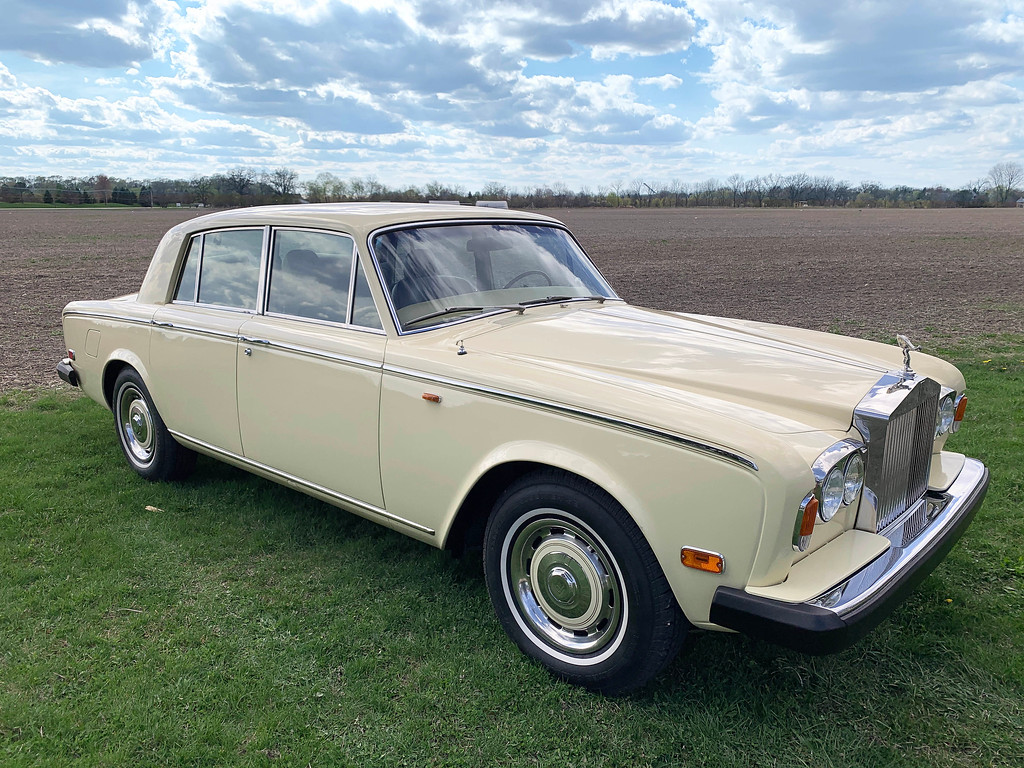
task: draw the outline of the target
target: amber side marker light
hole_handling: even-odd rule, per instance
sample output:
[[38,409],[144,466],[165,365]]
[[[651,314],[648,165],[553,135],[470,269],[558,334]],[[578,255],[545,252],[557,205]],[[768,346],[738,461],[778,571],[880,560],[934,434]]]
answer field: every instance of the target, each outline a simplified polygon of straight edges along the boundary
[[818,498],[811,498],[805,506],[801,523],[799,535],[802,537],[808,537],[812,535],[819,506]]
[[723,556],[719,554],[699,549],[688,547],[681,548],[681,561],[684,566],[712,573],[720,574],[724,572],[725,565]]
[[421,398],[429,402],[437,403],[441,403],[442,399],[440,395],[435,394],[431,393],[423,393]]
[[964,417],[967,404],[967,397],[965,394],[960,396],[957,403],[952,428],[953,433],[958,430]]

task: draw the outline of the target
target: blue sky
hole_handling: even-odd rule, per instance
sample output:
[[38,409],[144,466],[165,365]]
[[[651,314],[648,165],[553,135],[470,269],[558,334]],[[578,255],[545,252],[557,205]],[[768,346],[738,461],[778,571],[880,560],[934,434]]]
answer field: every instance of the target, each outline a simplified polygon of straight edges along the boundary
[[1024,0],[774,2],[735,0],[522,0],[489,2],[378,0],[0,0],[0,174],[190,178],[239,166],[293,168],[306,180],[325,170],[343,178],[371,176],[391,186],[437,181],[477,189],[494,182],[514,187],[558,184],[599,190],[642,180],[650,184],[693,183],[713,178],[801,172],[861,183],[958,186],[983,177],[998,161],[1024,162]]

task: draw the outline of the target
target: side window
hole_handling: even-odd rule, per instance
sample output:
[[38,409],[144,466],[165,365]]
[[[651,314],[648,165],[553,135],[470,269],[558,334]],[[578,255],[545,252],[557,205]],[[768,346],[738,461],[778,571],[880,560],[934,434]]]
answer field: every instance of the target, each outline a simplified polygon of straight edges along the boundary
[[263,239],[263,229],[255,230],[233,230],[207,233],[204,238],[198,297],[199,303],[237,308],[254,311],[257,307],[259,273]]
[[349,288],[351,281],[355,242],[347,236],[315,232],[279,230],[275,234],[267,308],[266,312],[340,323],[347,322]]
[[191,302],[195,301],[196,293],[196,287],[202,240],[201,236],[196,236],[191,239],[185,258],[184,266],[176,293],[173,300]]
[[379,315],[373,301],[366,278],[361,265],[357,261],[353,307],[352,324],[360,326],[379,330],[383,329]]

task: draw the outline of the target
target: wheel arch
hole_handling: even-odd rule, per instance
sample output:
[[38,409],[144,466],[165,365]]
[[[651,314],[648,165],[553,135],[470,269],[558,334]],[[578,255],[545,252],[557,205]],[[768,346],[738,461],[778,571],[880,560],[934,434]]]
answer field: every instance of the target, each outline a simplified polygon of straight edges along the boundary
[[119,374],[126,368],[133,368],[145,382],[148,382],[148,372],[146,367],[138,356],[128,350],[120,349],[112,352],[104,366],[102,374],[102,392],[105,403],[109,410],[113,408],[114,385]]
[[443,548],[459,555],[477,551],[482,547],[484,529],[496,502],[506,488],[525,475],[546,470],[555,470],[588,483],[623,507],[646,536],[644,521],[631,510],[636,508],[637,501],[623,484],[611,472],[576,454],[552,449],[551,446],[518,446],[514,449],[506,446],[501,459],[486,462],[462,498],[445,530]]

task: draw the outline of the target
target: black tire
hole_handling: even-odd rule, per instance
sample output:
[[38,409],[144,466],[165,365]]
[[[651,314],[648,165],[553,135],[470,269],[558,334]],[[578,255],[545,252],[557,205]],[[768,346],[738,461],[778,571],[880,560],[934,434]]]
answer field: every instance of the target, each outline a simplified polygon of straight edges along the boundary
[[597,487],[580,478],[556,471],[545,471],[525,476],[508,488],[498,500],[486,528],[484,543],[484,572],[491,600],[502,626],[522,651],[565,680],[611,696],[643,686],[666,667],[678,653],[688,627],[660,566],[637,525],[617,502]]
[[131,368],[124,368],[115,379],[112,401],[115,430],[122,450],[131,467],[141,476],[151,481],[183,479],[189,475],[194,467],[196,459],[195,452],[177,443],[167,429],[154,404],[146,386],[138,372]]

